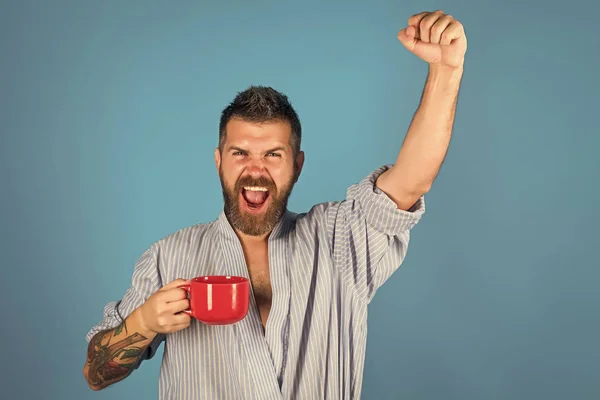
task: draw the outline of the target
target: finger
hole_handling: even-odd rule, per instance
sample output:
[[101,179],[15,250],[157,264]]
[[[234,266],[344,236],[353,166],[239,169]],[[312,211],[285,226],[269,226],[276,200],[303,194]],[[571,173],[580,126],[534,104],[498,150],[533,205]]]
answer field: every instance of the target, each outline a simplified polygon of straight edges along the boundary
[[164,291],[169,290],[188,283],[190,282],[189,280],[185,280],[180,278],[181,279],[176,279],[170,282],[166,285],[161,288],[160,290]]
[[415,38],[417,31],[415,26],[409,26],[407,27],[401,31],[404,35],[406,39],[410,40],[415,39]]
[[443,15],[441,11],[438,10],[422,18],[418,26],[419,27],[418,32],[421,41],[428,43],[430,42],[430,29],[439,18]]
[[435,44],[439,44],[443,33],[446,29],[453,21],[453,17],[449,15],[444,15],[437,20],[430,29],[430,43]]
[[461,37],[463,33],[463,25],[459,22],[454,20],[443,32],[440,40],[440,44],[445,45],[449,45],[452,41]]
[[173,314],[178,313],[189,308],[190,304],[188,299],[186,297],[185,299],[174,301],[169,303],[169,309]]
[[426,11],[419,13],[412,16],[408,19],[408,25],[411,26],[419,26],[420,23],[423,18],[431,13],[432,12]]
[[401,30],[398,34],[398,39],[409,51],[413,50],[415,46],[417,41],[416,34],[416,28],[413,26],[409,26],[406,28]]
[[188,293],[184,289],[175,287],[168,290],[163,291],[162,295],[161,300],[167,303],[170,303],[179,301],[188,298]]
[[189,325],[192,317],[184,313],[180,313],[173,316],[172,324],[175,325]]
[[189,327],[190,323],[189,322],[184,324],[175,325],[171,327],[170,332],[172,333],[185,329]]

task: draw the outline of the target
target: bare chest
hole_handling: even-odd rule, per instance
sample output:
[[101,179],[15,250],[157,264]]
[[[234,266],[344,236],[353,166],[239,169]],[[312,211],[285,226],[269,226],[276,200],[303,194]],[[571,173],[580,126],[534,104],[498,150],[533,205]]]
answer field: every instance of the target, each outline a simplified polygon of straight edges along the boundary
[[253,289],[255,299],[260,315],[263,327],[265,329],[272,302],[272,292],[270,278],[270,270],[269,265],[268,252],[265,245],[265,249],[257,248],[245,252],[246,262],[249,275]]

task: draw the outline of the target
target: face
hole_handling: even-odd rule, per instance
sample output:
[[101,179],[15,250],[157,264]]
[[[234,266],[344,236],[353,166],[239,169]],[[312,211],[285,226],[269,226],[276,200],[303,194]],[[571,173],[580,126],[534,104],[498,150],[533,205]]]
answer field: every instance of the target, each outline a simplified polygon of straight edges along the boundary
[[234,118],[226,126],[226,139],[221,152],[218,148],[215,152],[215,160],[223,190],[225,214],[234,228],[245,235],[260,236],[270,233],[285,211],[288,199],[302,169],[305,154],[301,152],[295,156],[290,142],[291,136],[291,125],[283,121],[260,123],[249,122]]

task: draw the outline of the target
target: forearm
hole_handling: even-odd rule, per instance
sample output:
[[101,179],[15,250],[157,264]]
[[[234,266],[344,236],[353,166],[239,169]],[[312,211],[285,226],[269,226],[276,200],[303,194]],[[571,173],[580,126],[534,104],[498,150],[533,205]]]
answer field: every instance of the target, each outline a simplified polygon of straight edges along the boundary
[[377,185],[397,203],[399,208],[406,210],[414,204],[418,198],[429,190],[438,173],[447,152],[451,136],[459,89],[462,76],[462,68],[431,67],[429,72],[420,103],[407,133],[395,164],[391,169],[382,174]]
[[94,390],[100,390],[127,377],[131,372],[135,364],[149,345],[156,335],[145,328],[141,322],[139,307],[119,326],[111,330],[99,332],[91,340],[88,346],[88,354],[83,373],[90,387]]

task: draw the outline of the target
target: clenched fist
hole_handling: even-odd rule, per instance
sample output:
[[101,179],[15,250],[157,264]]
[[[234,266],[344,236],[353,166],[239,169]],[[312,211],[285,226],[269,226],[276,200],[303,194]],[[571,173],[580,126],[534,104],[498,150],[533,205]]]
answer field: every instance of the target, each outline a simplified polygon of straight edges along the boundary
[[191,316],[181,312],[189,307],[189,301],[187,295],[187,291],[178,287],[189,282],[182,279],[176,279],[166,285],[150,296],[140,308],[140,322],[143,328],[154,333],[173,333],[190,326]]
[[458,68],[462,68],[467,47],[467,41],[463,25],[453,17],[438,10],[434,12],[424,12],[411,16],[408,21],[408,26],[398,33],[398,40],[411,52],[431,65],[437,65]]

